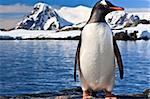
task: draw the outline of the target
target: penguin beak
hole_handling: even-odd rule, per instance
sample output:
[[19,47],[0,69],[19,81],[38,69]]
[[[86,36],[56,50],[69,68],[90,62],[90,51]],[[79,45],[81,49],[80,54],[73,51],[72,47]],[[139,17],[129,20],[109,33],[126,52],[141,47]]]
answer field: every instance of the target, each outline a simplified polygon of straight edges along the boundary
[[123,11],[125,9],[123,8],[115,6],[112,6],[114,7],[109,7],[109,9],[116,11]]

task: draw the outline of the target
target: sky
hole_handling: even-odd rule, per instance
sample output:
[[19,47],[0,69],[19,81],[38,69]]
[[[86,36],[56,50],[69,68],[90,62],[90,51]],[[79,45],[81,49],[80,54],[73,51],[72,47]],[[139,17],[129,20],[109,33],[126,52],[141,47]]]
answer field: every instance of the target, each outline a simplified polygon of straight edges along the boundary
[[[10,5],[19,4],[23,4],[33,6],[35,3],[40,2],[48,3],[48,4],[56,6],[73,6],[84,5],[90,7],[91,7],[99,0],[0,0],[0,5]],[[115,4],[122,6],[126,8],[145,8],[150,7],[150,0],[108,0],[114,3]]]

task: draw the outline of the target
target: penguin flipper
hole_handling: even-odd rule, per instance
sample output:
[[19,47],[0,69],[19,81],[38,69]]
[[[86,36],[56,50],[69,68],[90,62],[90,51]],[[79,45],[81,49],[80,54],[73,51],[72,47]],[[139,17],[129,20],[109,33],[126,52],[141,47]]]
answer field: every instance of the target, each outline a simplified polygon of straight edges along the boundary
[[120,79],[123,79],[123,75],[124,73],[123,68],[123,64],[120,52],[117,44],[115,39],[113,39],[114,51],[114,53],[116,57],[119,68],[120,75]]
[[76,75],[77,63],[79,67],[79,71],[81,71],[80,68],[80,48],[81,44],[81,40],[80,38],[77,48],[75,58],[74,71],[74,79],[76,82]]

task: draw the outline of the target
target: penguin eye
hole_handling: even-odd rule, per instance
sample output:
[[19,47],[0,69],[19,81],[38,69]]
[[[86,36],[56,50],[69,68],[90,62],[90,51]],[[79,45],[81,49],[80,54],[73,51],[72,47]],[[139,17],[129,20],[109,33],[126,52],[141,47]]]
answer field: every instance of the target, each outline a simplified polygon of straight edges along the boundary
[[104,8],[108,8],[108,5],[104,5]]

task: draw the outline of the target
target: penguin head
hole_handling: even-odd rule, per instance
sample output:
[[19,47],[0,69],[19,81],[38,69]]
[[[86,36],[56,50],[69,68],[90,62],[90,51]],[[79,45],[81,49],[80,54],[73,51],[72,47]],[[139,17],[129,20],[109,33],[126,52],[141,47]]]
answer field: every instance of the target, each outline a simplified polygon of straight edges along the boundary
[[112,3],[106,0],[99,0],[101,1],[97,2],[95,6],[99,8],[98,9],[107,13],[114,11],[123,11],[124,9],[124,8],[113,5]]
[[124,9],[124,8],[113,5],[112,3],[107,0],[101,0],[97,2],[93,8],[91,14],[88,24],[90,22],[94,22],[92,21],[96,22],[105,21],[105,16],[109,13],[113,11],[123,11]]

